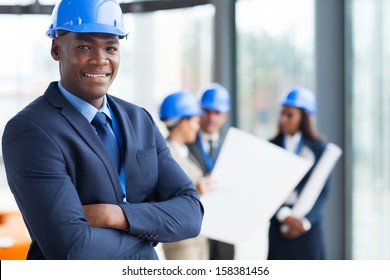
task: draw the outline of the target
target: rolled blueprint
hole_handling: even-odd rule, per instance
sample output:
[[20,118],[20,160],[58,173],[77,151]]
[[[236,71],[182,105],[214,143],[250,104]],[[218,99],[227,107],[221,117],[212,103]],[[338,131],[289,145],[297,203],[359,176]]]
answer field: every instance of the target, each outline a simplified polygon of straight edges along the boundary
[[299,217],[303,218],[311,209],[316,201],[322,190],[327,180],[337,161],[342,154],[342,150],[336,145],[332,143],[328,143],[326,148],[312,172],[310,177],[307,181],[299,196],[299,197],[292,209],[291,215],[295,217]]

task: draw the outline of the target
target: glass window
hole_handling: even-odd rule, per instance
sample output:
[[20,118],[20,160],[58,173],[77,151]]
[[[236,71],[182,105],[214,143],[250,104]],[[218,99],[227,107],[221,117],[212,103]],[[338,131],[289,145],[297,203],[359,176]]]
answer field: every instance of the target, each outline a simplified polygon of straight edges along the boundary
[[201,86],[211,81],[212,72],[213,28],[214,7],[210,5],[197,6],[197,7],[140,14],[129,14],[124,17],[128,27],[129,35],[127,40],[122,42],[122,52],[121,69],[111,91],[117,95],[146,108],[157,118],[158,108],[163,98],[169,93],[184,88],[195,93]]
[[390,140],[390,111],[389,107],[390,101],[390,41],[388,35],[390,31],[390,1],[356,0],[349,0],[349,24],[348,29],[351,39],[351,48],[348,57],[348,68],[350,72],[350,80],[346,82],[351,86],[351,95],[352,155],[352,259],[390,259],[390,173],[390,148],[388,144]]
[[265,138],[271,138],[276,132],[276,125],[279,112],[278,100],[284,90],[294,84],[301,83],[314,91],[315,82],[314,39],[314,0],[265,0],[261,1],[247,0],[238,0],[236,6],[236,15],[238,50],[237,56],[238,60],[237,80],[238,96],[238,126],[243,129]]

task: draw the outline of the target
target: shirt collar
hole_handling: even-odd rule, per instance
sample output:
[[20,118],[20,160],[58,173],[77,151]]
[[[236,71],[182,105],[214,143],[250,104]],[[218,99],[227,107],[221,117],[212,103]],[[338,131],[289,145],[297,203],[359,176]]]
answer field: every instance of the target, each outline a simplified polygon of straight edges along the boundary
[[58,84],[59,88],[60,91],[67,100],[90,122],[92,121],[98,111],[102,112],[108,116],[111,120],[111,114],[109,109],[106,94],[105,96],[104,94],[102,107],[99,110],[93,106],[89,103],[78,97],[67,90],[65,89],[60,81]]
[[209,134],[203,131],[200,131],[200,136],[202,140],[203,141],[208,142],[210,140],[213,142],[217,142],[219,139],[219,133]]
[[[212,145],[214,149],[215,148],[218,146],[219,137],[219,133],[209,134],[203,131],[200,131],[199,133],[203,150],[207,153],[211,152],[210,151],[210,145]],[[210,142],[211,140],[211,144]]]
[[290,151],[293,152],[295,152],[296,151],[298,146],[300,142],[302,137],[302,133],[300,132],[298,132],[293,135],[285,134],[284,136],[285,148]]

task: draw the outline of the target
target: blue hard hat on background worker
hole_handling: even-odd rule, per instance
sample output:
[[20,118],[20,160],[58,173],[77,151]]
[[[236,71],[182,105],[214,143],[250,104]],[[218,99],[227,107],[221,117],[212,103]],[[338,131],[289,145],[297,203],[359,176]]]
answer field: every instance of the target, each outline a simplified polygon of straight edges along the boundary
[[160,120],[164,121],[172,119],[176,119],[179,120],[185,118],[189,118],[196,115],[203,115],[203,111],[201,109],[198,101],[194,95],[191,92],[183,90],[184,91],[179,91],[168,95],[163,101],[160,108]]
[[217,83],[213,83],[208,86],[202,90],[201,105],[203,109],[216,111],[225,113],[230,111],[230,97],[228,92],[225,87]]
[[104,33],[117,35],[121,38],[127,37],[128,34],[125,29],[121,9],[117,1],[113,0],[65,0],[57,3],[54,8],[52,15],[52,23],[46,34],[51,38],[59,37],[57,31],[61,30],[78,33]]
[[286,92],[283,97],[281,101],[281,105],[286,106],[294,107],[303,109],[304,110],[309,114],[307,115],[314,115],[316,111],[316,100],[314,94],[308,89],[301,85],[295,85]]

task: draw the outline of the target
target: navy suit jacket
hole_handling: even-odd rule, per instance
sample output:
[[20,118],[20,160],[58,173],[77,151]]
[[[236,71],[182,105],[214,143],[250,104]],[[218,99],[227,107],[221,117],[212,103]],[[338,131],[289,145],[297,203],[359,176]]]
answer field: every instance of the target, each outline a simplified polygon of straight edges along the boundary
[[[271,220],[269,231],[268,259],[274,260],[277,259],[284,259],[282,260],[295,259],[299,260],[308,259],[325,259],[325,250],[322,223],[323,223],[323,210],[330,186],[330,180],[329,177],[319,196],[310,211],[306,214],[305,218],[308,219],[311,224],[311,229],[297,238],[293,239],[284,238],[280,230],[280,223],[274,215]],[[312,173],[313,168],[316,166],[320,158],[326,147],[326,143],[320,140],[310,139],[303,137],[302,145],[310,149],[314,156],[314,164],[295,189],[299,196]],[[270,141],[283,148],[283,135],[279,135]],[[288,206],[284,204],[281,206]]]
[[[63,96],[59,91],[57,82],[53,82],[42,96],[34,101],[9,121],[3,135],[3,154],[8,182],[23,216],[31,237],[32,242],[27,259],[157,259],[153,245],[159,242],[171,242],[193,237],[199,234],[203,214],[203,210],[198,194],[190,180],[172,157],[164,139],[151,117],[144,109],[107,94],[108,101],[118,121],[123,137],[124,168],[127,196],[129,204],[121,204],[120,181],[115,167],[110,158],[89,122]],[[82,205],[96,203],[120,204],[130,225],[129,231],[121,231],[107,228],[93,228],[88,225]]]

